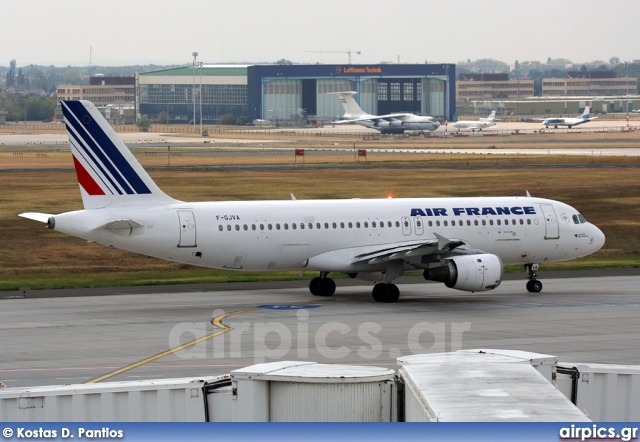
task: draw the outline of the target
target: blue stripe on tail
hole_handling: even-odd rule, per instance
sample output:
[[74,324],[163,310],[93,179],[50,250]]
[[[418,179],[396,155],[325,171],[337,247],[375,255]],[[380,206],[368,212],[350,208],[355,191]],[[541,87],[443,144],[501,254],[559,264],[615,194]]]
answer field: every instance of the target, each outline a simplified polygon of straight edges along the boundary
[[[98,159],[116,180],[127,194],[151,194],[151,191],[98,124],[94,120],[82,103],[78,101],[65,101],[62,107],[66,119],[74,128],[81,140],[77,140],[92,161],[102,172],[104,176],[109,178],[96,159]],[[115,190],[119,190],[117,185]]]

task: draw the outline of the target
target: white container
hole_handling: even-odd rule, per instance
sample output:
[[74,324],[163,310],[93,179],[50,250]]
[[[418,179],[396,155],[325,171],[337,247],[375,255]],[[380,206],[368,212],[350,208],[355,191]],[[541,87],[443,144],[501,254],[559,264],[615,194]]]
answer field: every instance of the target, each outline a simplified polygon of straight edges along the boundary
[[595,421],[607,421],[636,422],[640,421],[640,366],[603,364],[565,363],[559,362],[559,366],[567,368],[574,368],[578,370],[580,376],[574,381],[570,375],[558,373],[557,378],[557,383],[560,390],[569,398],[575,397],[577,407],[585,412],[589,418]]
[[405,385],[405,421],[477,421],[559,421],[588,422],[587,417],[579,410],[539,372],[530,363],[526,357],[484,352],[457,352],[451,353],[398,357],[399,374]]
[[228,375],[206,377],[99,383],[93,384],[60,385],[23,388],[8,388],[0,390],[0,421],[43,422],[56,422],[99,421],[122,422],[135,421],[139,422],[206,421],[211,410],[207,406],[207,391],[231,381]]
[[295,362],[286,361],[260,364],[233,371],[231,376],[235,393],[232,409],[233,421],[272,422],[315,422],[322,421],[339,422],[387,422],[395,420],[395,371],[383,368],[364,366],[318,364],[311,362]]

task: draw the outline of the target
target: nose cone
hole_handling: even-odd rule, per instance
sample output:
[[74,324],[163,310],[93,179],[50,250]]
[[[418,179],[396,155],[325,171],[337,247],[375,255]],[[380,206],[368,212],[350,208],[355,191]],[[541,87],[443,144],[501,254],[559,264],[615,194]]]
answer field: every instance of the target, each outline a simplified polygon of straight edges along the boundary
[[435,128],[434,130],[438,129],[439,128],[441,124],[437,120],[433,122],[435,123]]
[[592,234],[591,236],[593,240],[593,253],[597,252],[599,250],[604,246],[605,242],[605,236],[603,232],[597,227],[594,225],[592,225]]

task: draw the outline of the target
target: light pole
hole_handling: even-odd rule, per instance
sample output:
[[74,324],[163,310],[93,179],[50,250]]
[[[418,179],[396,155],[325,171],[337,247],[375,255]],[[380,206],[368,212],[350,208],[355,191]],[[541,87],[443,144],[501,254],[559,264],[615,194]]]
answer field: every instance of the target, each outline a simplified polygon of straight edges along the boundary
[[203,119],[202,112],[202,74],[203,62],[200,62],[199,65],[199,83],[200,81],[199,90],[199,102],[200,122],[200,133],[201,137],[203,135],[202,122],[202,117]]
[[195,129],[196,119],[196,111],[195,90],[195,68],[197,60],[198,52],[192,52],[192,56],[194,57],[192,68],[193,86],[192,90],[193,112],[193,121],[194,127]]

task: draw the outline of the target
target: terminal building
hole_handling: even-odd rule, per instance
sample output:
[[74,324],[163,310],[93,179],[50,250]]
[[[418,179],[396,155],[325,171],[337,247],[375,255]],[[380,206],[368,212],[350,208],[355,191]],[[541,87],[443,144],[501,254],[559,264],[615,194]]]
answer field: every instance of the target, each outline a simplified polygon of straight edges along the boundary
[[143,73],[136,75],[137,87],[136,103],[139,114],[154,120],[162,112],[166,112],[171,122],[199,122],[202,114],[202,121],[208,124],[217,122],[223,114],[246,115],[249,120],[262,119],[278,122],[329,121],[340,117],[344,112],[335,92],[358,91],[356,98],[364,111],[373,114],[384,114],[396,112],[407,112],[449,119],[455,114],[455,64],[313,65],[197,65]]

